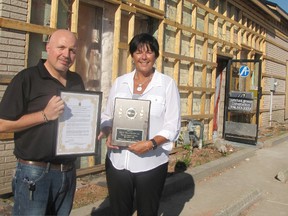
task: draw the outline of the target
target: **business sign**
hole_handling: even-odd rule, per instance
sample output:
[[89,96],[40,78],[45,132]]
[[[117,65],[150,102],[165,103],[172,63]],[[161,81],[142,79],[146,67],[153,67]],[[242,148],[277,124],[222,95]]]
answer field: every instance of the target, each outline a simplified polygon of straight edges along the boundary
[[238,111],[247,112],[251,112],[253,108],[253,100],[249,100],[240,98],[229,98],[229,102],[228,109],[231,111]]
[[229,91],[228,109],[228,110],[233,111],[248,112],[252,112],[253,108],[253,93],[251,92],[243,92],[231,91],[230,93]]
[[253,92],[244,92],[236,91],[233,91],[229,92],[229,97],[232,98],[238,98],[238,99],[240,98],[244,99],[253,100]]
[[246,77],[250,74],[250,70],[248,66],[244,65],[242,65],[239,70],[239,76],[242,77]]

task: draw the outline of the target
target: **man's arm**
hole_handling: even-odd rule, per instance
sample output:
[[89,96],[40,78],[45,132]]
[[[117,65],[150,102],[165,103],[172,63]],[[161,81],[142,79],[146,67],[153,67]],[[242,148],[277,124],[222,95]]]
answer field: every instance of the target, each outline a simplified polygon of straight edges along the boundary
[[64,109],[64,103],[62,99],[58,96],[53,96],[48,103],[44,109],[44,110],[24,115],[18,119],[14,121],[15,120],[10,120],[0,119],[0,132],[16,132],[21,131],[40,124],[46,123],[51,120],[55,120],[63,113]]
[[9,120],[0,119],[0,132],[16,132],[24,130],[37,125],[44,123],[46,123],[46,121],[43,116],[42,112],[37,112],[29,114],[23,116],[17,120],[13,121]]

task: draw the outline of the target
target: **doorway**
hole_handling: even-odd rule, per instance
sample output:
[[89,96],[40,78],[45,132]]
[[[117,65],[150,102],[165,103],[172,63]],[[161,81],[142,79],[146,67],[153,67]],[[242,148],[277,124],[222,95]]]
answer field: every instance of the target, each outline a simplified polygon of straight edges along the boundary
[[217,59],[216,79],[215,86],[215,93],[214,106],[213,127],[213,139],[220,138],[222,137],[223,131],[223,122],[224,110],[225,90],[225,83],[227,67],[229,59],[228,57],[220,56],[218,56]]
[[[101,83],[102,69],[101,65],[102,57],[102,30],[103,8],[98,7],[94,6],[84,3],[80,2],[79,6],[78,33],[78,47],[76,61],[76,70],[81,76],[83,80],[85,86],[85,90],[90,91],[101,91]],[[91,167],[97,164],[101,164],[105,157],[102,155],[102,151],[101,144],[96,146],[96,151],[94,156],[85,156],[78,158],[77,164],[78,168],[82,168]]]
[[224,127],[223,134],[224,139],[229,140],[251,144],[256,144],[258,136],[259,112],[261,95],[262,91],[261,84],[261,60],[229,60],[227,68],[227,73],[225,91]]
[[102,25],[103,9],[98,7],[89,5],[90,4],[81,3],[79,6],[78,34],[78,49],[79,55],[77,55],[77,62],[76,69],[80,74],[84,82],[86,90],[95,91],[101,91],[101,53],[102,29]]

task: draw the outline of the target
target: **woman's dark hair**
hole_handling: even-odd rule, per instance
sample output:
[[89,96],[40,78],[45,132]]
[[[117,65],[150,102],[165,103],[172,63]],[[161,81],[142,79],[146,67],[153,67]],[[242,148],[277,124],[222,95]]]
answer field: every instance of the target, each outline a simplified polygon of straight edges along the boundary
[[141,46],[145,45],[149,47],[155,54],[156,58],[158,58],[159,54],[159,45],[157,40],[151,35],[147,33],[140,33],[142,34],[138,34],[133,37],[129,44],[129,51],[131,55],[132,56],[134,52],[138,49],[139,45]]

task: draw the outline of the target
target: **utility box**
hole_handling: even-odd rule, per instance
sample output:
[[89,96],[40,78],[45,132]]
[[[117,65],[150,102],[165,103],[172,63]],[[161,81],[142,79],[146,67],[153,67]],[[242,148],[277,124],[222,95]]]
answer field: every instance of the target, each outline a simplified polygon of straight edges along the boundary
[[270,90],[271,92],[275,92],[276,90],[276,86],[277,88],[278,83],[276,78],[272,78],[271,81],[271,85],[269,86],[271,86]]

